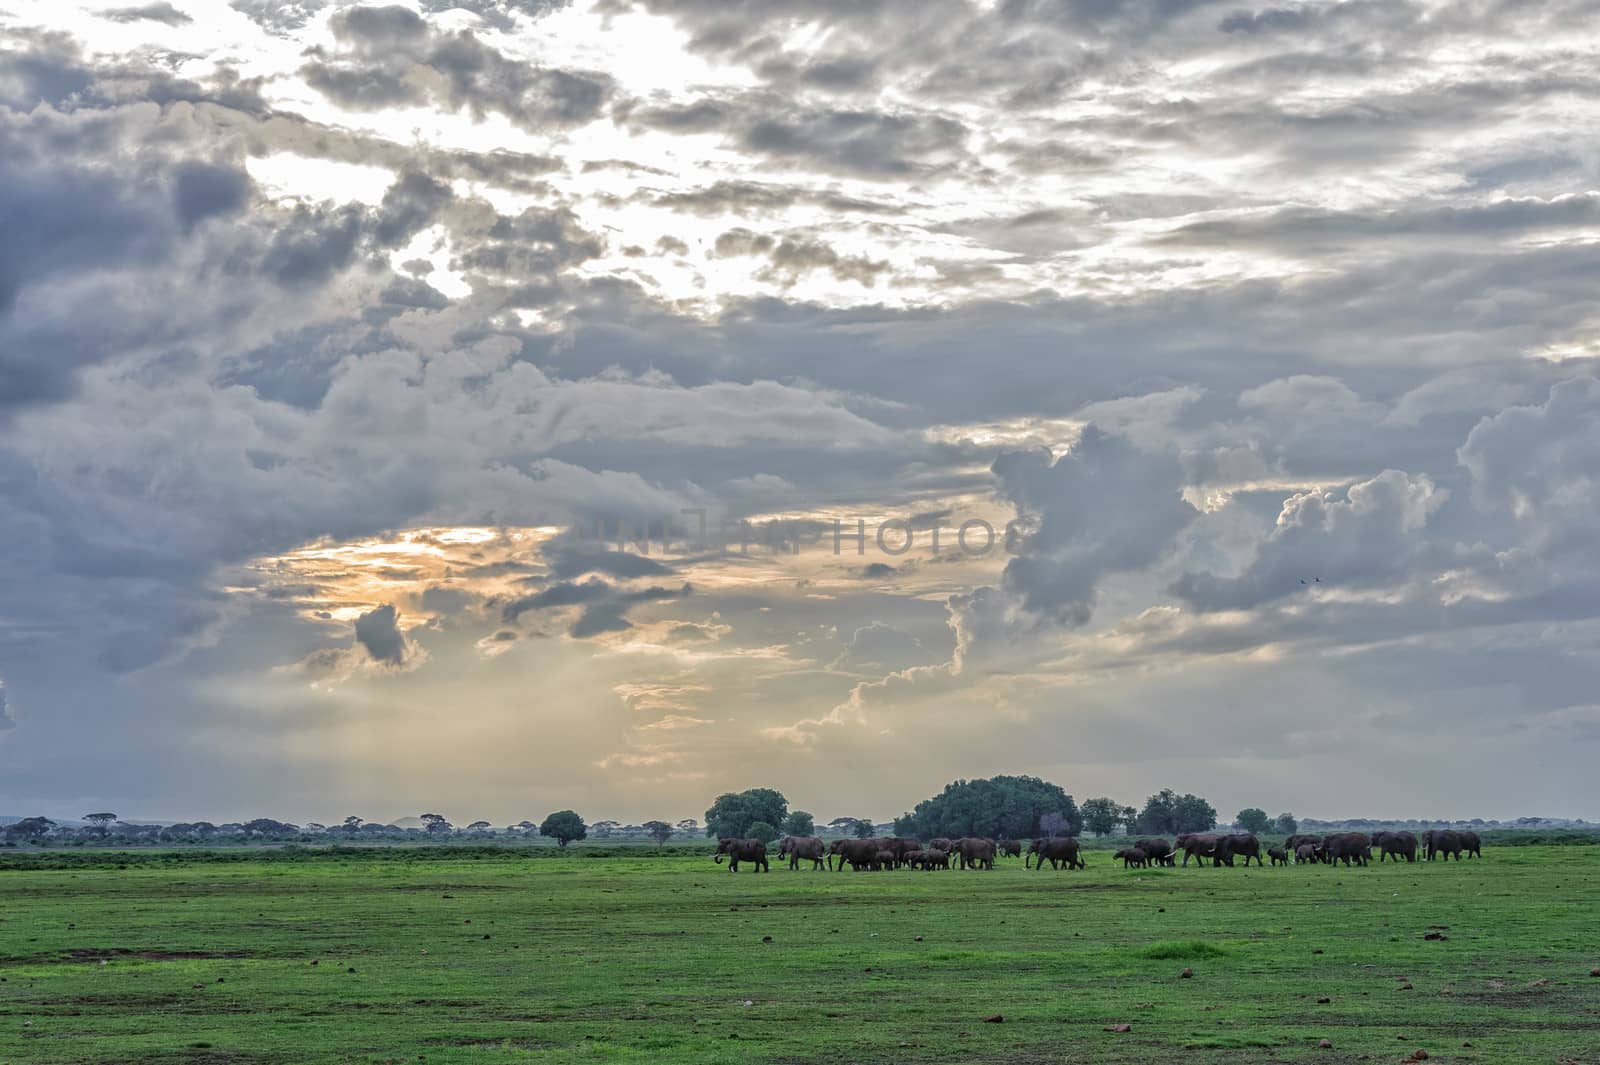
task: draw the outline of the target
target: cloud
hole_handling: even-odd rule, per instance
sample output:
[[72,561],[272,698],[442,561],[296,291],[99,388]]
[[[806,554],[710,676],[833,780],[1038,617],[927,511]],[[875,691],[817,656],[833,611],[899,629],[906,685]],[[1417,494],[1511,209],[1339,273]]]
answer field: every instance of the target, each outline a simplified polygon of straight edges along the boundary
[[360,616],[355,623],[355,639],[375,662],[397,667],[403,664],[406,657],[407,643],[397,624],[398,616],[394,606],[386,604]]
[[1449,496],[1428,479],[1389,469],[1342,492],[1300,492],[1285,501],[1272,533],[1260,547],[1254,559],[1239,576],[1221,577],[1206,573],[1186,573],[1170,590],[1200,611],[1242,609],[1300,594],[1320,583],[1329,588],[1375,589],[1405,578],[1430,545],[1425,534],[1429,520]]
[[1121,438],[1102,432],[1091,424],[1068,452],[1055,459],[1042,452],[1011,452],[997,458],[994,469],[1002,494],[1016,505],[1019,520],[1008,533],[1015,556],[1007,563],[1001,584],[1027,611],[1068,626],[1085,624],[1093,612],[1098,584],[1109,575],[1148,567],[1171,549],[1176,535],[1199,515],[1183,497],[1183,473],[1175,457],[1143,453]]
[[340,106],[358,111],[429,105],[453,111],[464,110],[478,118],[497,112],[528,131],[583,125],[597,117],[612,92],[611,79],[599,74],[540,67],[513,59],[483,43],[471,31],[438,31],[422,16],[404,6],[357,6],[335,12],[328,26],[341,48],[333,52],[314,47],[300,73],[309,85]]
[[156,21],[173,27],[190,23],[194,20],[188,15],[167,2],[157,2],[144,5],[107,9],[100,13],[103,18],[119,22]]

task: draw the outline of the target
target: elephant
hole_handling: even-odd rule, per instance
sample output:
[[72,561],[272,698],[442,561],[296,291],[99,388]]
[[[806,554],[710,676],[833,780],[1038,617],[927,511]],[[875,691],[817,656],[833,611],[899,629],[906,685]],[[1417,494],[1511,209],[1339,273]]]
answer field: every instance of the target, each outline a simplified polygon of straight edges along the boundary
[[993,870],[996,851],[995,842],[991,839],[980,837],[964,837],[959,842],[961,869],[979,868]]
[[1392,856],[1397,863],[1402,856],[1409,862],[1415,862],[1418,848],[1417,837],[1410,831],[1379,831],[1372,834],[1372,843],[1379,851],[1379,863]]
[[941,851],[948,854],[954,847],[954,841],[948,838],[942,837],[935,837],[926,844],[926,849]]
[[1306,834],[1294,834],[1285,839],[1284,850],[1296,856],[1297,862],[1301,845],[1308,844],[1313,848],[1311,861],[1320,860],[1320,849],[1323,841],[1321,836]]
[[1136,846],[1116,851],[1112,860],[1124,860],[1125,868],[1146,867],[1149,863],[1150,857],[1142,848]]
[[1313,864],[1318,860],[1317,851],[1317,845],[1310,842],[1302,842],[1295,849],[1295,859],[1298,864]]
[[1135,841],[1134,846],[1145,852],[1151,861],[1164,865],[1170,866],[1174,864],[1173,851],[1172,845],[1164,838],[1143,838]]
[[921,848],[905,852],[902,858],[902,862],[906,867],[921,869],[925,867],[929,852]]
[[1347,867],[1351,865],[1353,858],[1356,865],[1366,866],[1371,859],[1371,841],[1367,835],[1357,832],[1332,833],[1324,838],[1324,846],[1326,859],[1330,865],[1336,865],[1341,858]]
[[813,863],[813,871],[826,867],[831,870],[831,860],[824,842],[818,837],[804,837],[788,836],[780,841],[777,853],[780,858],[788,857],[791,871],[797,870],[801,859],[810,859]]
[[765,842],[759,839],[747,838],[724,837],[719,839],[717,851],[714,855],[714,861],[720,865],[724,855],[728,855],[730,872],[737,872],[740,860],[752,863],[756,872],[770,872]]
[[1481,859],[1481,839],[1475,831],[1467,830],[1460,830],[1458,834],[1461,840],[1464,854]]
[[842,839],[833,841],[830,847],[830,854],[839,857],[834,871],[843,871],[848,863],[856,871],[871,869],[877,864],[877,853],[880,848],[880,841],[871,839]]
[[1247,868],[1252,857],[1258,865],[1262,865],[1261,850],[1258,838],[1251,833],[1236,833],[1222,836],[1218,838],[1214,854],[1214,865],[1226,865],[1232,868],[1234,856],[1244,856],[1244,863]]
[[1087,868],[1080,855],[1080,846],[1077,839],[1071,836],[1040,838],[1033,841],[1028,856],[1025,860],[1025,867],[1036,854],[1039,859],[1039,866],[1035,867],[1042,869],[1044,862],[1048,859],[1054,869],[1061,869],[1064,862],[1065,867],[1071,869]]
[[1289,864],[1289,858],[1283,847],[1268,847],[1268,855],[1273,866]]
[[1017,857],[1022,856],[1022,851],[1020,842],[1015,840],[1005,840],[997,843],[997,853],[1009,857]]
[[880,869],[888,869],[892,870],[898,867],[899,861],[894,850],[890,848],[882,848],[876,852],[876,867]]
[[1204,858],[1216,856],[1219,839],[1217,835],[1211,833],[1179,834],[1176,843],[1177,847],[1183,850],[1184,856],[1182,864],[1186,867],[1191,856],[1195,858],[1198,865],[1204,866]]
[[921,866],[924,870],[941,869],[950,869],[950,856],[948,851],[929,849],[924,851]]
[[1433,829],[1423,833],[1423,844],[1427,861],[1433,861],[1437,855],[1447,862],[1453,854],[1457,861],[1462,860],[1462,853],[1467,848],[1460,832],[1449,829]]

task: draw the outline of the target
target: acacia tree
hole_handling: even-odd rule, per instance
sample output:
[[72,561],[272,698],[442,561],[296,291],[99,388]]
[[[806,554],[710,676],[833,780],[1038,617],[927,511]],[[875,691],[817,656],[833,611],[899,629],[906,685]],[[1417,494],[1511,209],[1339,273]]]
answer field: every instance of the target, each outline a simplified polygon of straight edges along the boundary
[[419,818],[423,823],[426,831],[431,834],[439,834],[448,833],[452,827],[449,821],[443,816],[436,813],[423,813]]
[[118,821],[118,816],[114,813],[106,812],[84,814],[83,819],[94,825],[102,836],[106,835],[110,824]]
[[539,826],[539,834],[556,839],[559,847],[564,848],[571,842],[584,839],[587,835],[587,829],[582,818],[572,810],[562,810],[547,816]]
[[670,838],[674,831],[674,827],[669,823],[658,820],[652,820],[644,823],[643,827],[647,834],[659,845],[663,844]]

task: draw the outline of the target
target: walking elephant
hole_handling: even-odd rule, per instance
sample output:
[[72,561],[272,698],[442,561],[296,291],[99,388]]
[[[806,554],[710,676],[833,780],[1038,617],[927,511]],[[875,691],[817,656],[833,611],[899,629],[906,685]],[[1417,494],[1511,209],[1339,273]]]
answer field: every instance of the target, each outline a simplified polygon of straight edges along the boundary
[[1461,839],[1464,854],[1472,857],[1481,858],[1481,839],[1475,831],[1467,830],[1462,830],[1458,833]]
[[717,850],[714,855],[714,861],[720,865],[724,854],[729,858],[730,872],[737,872],[741,860],[753,864],[755,872],[770,872],[765,843],[761,839],[725,837],[719,840]]
[[1211,833],[1199,833],[1197,834],[1182,834],[1177,837],[1176,847],[1184,852],[1183,866],[1187,866],[1190,857],[1195,857],[1197,865],[1203,866],[1205,858],[1215,858],[1219,837]]
[[1170,866],[1174,865],[1173,847],[1164,837],[1137,839],[1133,845],[1146,853],[1149,859],[1156,864]]
[[1416,836],[1409,831],[1380,831],[1373,834],[1372,843],[1379,852],[1380,865],[1391,856],[1397,864],[1403,856],[1407,862],[1416,862],[1418,843]]
[[1017,857],[1022,856],[1022,851],[1020,842],[1015,840],[1005,840],[997,842],[997,853],[1009,857]]
[[1458,861],[1462,860],[1462,853],[1467,847],[1461,833],[1455,830],[1445,829],[1435,829],[1424,832],[1422,841],[1426,859],[1431,862],[1437,857],[1447,862],[1452,855]]
[[1123,860],[1125,869],[1130,868],[1143,868],[1147,866],[1150,860],[1149,856],[1141,847],[1126,848],[1116,851],[1113,856],[1113,860]]
[[1078,841],[1074,836],[1035,839],[1031,844],[1028,856],[1025,860],[1025,868],[1036,856],[1039,864],[1036,868],[1042,868],[1045,861],[1049,860],[1053,868],[1084,869],[1086,865],[1081,856],[1081,849]]
[[1262,865],[1261,848],[1257,837],[1249,833],[1236,833],[1220,836],[1217,840],[1214,856],[1214,865],[1226,865],[1232,868],[1235,856],[1243,856],[1247,868],[1252,857],[1258,865]]
[[801,859],[810,859],[813,863],[813,871],[825,868],[831,869],[831,860],[826,846],[820,837],[802,837],[788,836],[780,841],[777,853],[780,859],[787,857],[791,871],[798,870]]
[[994,839],[980,837],[964,837],[959,842],[961,869],[979,868],[993,870],[996,848]]
[[1328,863],[1335,866],[1342,859],[1347,867],[1353,863],[1364,867],[1371,859],[1371,840],[1367,835],[1358,832],[1333,833],[1324,838],[1324,849]]

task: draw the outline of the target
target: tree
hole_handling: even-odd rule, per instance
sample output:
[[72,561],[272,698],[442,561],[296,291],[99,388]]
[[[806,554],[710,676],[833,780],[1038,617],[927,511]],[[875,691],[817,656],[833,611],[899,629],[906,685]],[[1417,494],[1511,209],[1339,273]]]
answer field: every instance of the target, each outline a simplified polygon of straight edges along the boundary
[[1176,805],[1175,814],[1178,826],[1175,830],[1178,834],[1187,833],[1207,832],[1215,827],[1217,818],[1215,809],[1209,802],[1195,795],[1187,793],[1180,797]]
[[700,830],[700,826],[698,820],[691,818],[687,818],[677,822],[675,827],[678,832],[690,836],[698,834]]
[[1298,830],[1298,823],[1296,818],[1290,813],[1285,812],[1278,815],[1274,823],[1275,831],[1285,835],[1295,835]]
[[1208,802],[1192,794],[1179,795],[1169,788],[1149,797],[1136,822],[1138,833],[1153,835],[1172,835],[1207,831],[1214,827],[1216,820],[1215,810]]
[[426,831],[430,834],[442,834],[450,832],[452,827],[449,821],[444,817],[436,813],[423,813],[419,818],[423,823]]
[[30,816],[13,823],[5,828],[5,834],[9,837],[36,843],[44,838],[57,826],[52,820],[41,816]]
[[1263,809],[1255,808],[1247,808],[1239,811],[1235,819],[1235,824],[1243,830],[1252,834],[1260,835],[1268,832],[1272,825],[1272,821]]
[[790,813],[783,823],[783,832],[789,835],[809,837],[816,834],[813,815],[804,811],[795,811]]
[[485,832],[491,828],[491,823],[486,820],[478,820],[473,822],[466,827],[466,831],[477,834]]
[[1082,816],[1072,797],[1055,784],[1030,776],[998,776],[988,779],[958,780],[950,784],[938,795],[917,804],[912,813],[896,821],[896,831],[920,838],[978,836],[1019,839],[1041,835],[1040,818],[1053,814],[1061,817],[1060,831],[1076,836],[1082,829]]
[[778,831],[773,825],[765,821],[755,821],[749,825],[747,830],[748,838],[758,839],[765,843],[770,843],[778,837]]
[[1109,798],[1092,798],[1084,802],[1081,808],[1082,819],[1085,829],[1101,837],[1111,834],[1123,819],[1123,808]]
[[589,829],[596,838],[608,838],[618,829],[622,827],[619,822],[612,820],[601,820],[590,825]]
[[586,838],[587,830],[582,818],[572,810],[562,810],[547,816],[539,826],[539,834],[556,839],[559,847],[564,848],[571,842]]
[[663,844],[670,838],[674,831],[674,826],[666,822],[658,820],[652,820],[644,823],[643,827],[647,834],[659,845]]
[[828,822],[827,827],[834,832],[841,835],[848,834],[852,832],[857,819],[850,817],[839,817]]
[[770,825],[784,824],[788,811],[788,802],[780,792],[766,788],[756,788],[738,793],[726,793],[718,797],[705,814],[706,835],[716,838],[748,838],[750,826],[757,821],[763,821]]
[[1138,810],[1132,806],[1122,806],[1119,811],[1119,820],[1127,832],[1131,834],[1137,831]]
[[106,835],[110,824],[117,821],[119,817],[114,813],[106,812],[84,814],[83,820],[90,822],[98,828],[100,836]]
[[345,830],[352,832],[361,828],[364,819],[358,816],[352,815],[345,818],[342,823]]
[[864,839],[872,837],[875,831],[875,825],[871,818],[864,819],[855,819],[852,829],[853,834],[858,838]]

